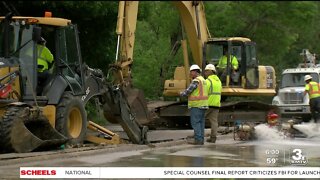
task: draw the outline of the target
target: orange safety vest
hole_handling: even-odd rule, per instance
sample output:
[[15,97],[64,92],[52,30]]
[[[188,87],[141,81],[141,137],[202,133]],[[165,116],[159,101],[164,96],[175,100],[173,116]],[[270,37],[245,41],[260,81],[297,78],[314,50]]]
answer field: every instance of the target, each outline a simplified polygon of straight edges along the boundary
[[188,107],[207,107],[208,105],[208,94],[206,86],[206,81],[202,76],[198,76],[192,81],[196,81],[199,82],[197,88],[193,90],[193,92],[189,95],[188,100]]
[[[306,85],[306,89],[308,92],[310,100],[311,99],[318,97],[320,97],[320,87],[318,83],[313,81],[311,82],[310,83]],[[308,85],[308,89],[307,87]]]

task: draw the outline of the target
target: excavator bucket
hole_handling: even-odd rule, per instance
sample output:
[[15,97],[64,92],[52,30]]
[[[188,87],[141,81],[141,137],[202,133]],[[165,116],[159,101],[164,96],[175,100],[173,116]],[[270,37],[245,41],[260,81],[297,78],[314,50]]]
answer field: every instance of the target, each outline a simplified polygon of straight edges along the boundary
[[30,152],[36,150],[42,150],[57,147],[65,143],[68,139],[58,132],[50,125],[48,121],[44,120],[35,120],[25,123],[22,121],[15,121],[11,130],[11,144],[13,151],[21,153],[26,152]]
[[150,117],[150,113],[147,107],[147,103],[143,93],[141,90],[133,88],[125,88],[124,91],[125,95],[127,98],[127,100],[131,108],[131,111],[134,113],[139,124],[142,125],[150,123],[151,119]]
[[6,127],[5,133],[3,133],[0,141],[2,141],[2,148],[0,148],[1,151],[10,152],[16,152],[20,153],[29,152],[37,150],[43,150],[55,148],[65,143],[68,139],[64,136],[55,130],[46,119],[26,120],[25,122],[22,118],[18,116],[14,119],[11,119],[11,121],[6,120],[1,122],[1,127]]
[[147,143],[147,135],[148,127],[143,125],[150,121],[150,117],[142,92],[138,90],[129,88],[123,90],[118,89],[118,90],[113,91],[113,95],[108,97],[110,98],[108,102],[104,104],[104,115],[109,122],[110,120],[114,123],[119,123],[127,134],[129,138],[133,143],[138,144],[143,144]]
[[58,147],[66,142],[68,139],[58,132],[50,125],[48,121],[44,120],[34,120],[26,123],[22,121],[15,121],[12,128],[11,133],[11,144],[13,151],[21,153],[26,152],[30,152],[36,150],[41,150],[55,148],[53,147]]
[[[147,107],[147,103],[142,91],[137,89],[129,88],[131,87],[127,87],[123,89],[124,95],[128,104],[130,107],[130,111],[134,114],[136,121],[139,125],[145,125],[151,122],[150,113],[150,112]],[[118,104],[114,103],[114,101],[108,101],[110,102],[104,104],[103,111],[104,111],[104,115],[107,120],[112,123],[119,123],[119,118],[121,118],[121,113]],[[109,99],[113,99],[115,97],[109,97]]]

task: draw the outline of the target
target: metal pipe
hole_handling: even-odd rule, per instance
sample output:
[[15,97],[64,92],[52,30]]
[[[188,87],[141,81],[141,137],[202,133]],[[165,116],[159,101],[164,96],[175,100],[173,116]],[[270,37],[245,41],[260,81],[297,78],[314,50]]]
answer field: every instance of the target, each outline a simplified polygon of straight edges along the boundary
[[118,35],[117,44],[116,55],[115,62],[119,61],[118,60],[120,45],[121,36],[123,33],[123,27],[124,13],[125,5],[125,1],[120,1],[119,3],[118,14],[117,21],[116,34]]
[[120,41],[121,35],[118,35],[117,44],[116,53],[115,62],[119,61],[118,60],[119,51],[120,45]]

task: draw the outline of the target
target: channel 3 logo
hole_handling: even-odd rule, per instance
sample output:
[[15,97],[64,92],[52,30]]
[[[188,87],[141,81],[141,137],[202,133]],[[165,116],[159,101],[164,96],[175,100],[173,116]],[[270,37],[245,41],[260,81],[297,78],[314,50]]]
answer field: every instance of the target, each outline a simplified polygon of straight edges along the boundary
[[308,162],[307,158],[304,151],[301,150],[303,149],[301,149],[295,148],[297,149],[292,149],[292,150],[289,157],[290,157],[290,164],[293,165],[306,165]]

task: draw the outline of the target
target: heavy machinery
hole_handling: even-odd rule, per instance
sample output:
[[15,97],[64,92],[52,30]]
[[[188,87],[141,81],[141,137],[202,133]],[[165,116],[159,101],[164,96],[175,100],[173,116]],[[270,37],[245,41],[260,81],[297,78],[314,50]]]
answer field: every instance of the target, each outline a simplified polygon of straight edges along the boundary
[[[138,144],[147,143],[146,133],[148,129],[145,125],[158,124],[163,120],[168,124],[178,117],[188,117],[188,111],[185,102],[161,102],[157,104],[147,104],[141,90],[133,89],[131,72],[138,5],[137,1],[120,1],[119,6],[119,12],[117,29],[118,43],[115,63],[110,65],[108,75],[113,74],[112,82],[107,81],[101,70],[90,68],[82,62],[77,27],[70,20],[51,17],[50,13],[46,13],[46,17],[18,17],[11,14],[1,17],[0,50],[0,101],[1,105],[0,136],[0,152],[27,152],[40,149],[56,147],[64,143],[73,144],[82,143],[85,138],[88,123],[84,106],[89,100],[94,99],[103,106],[105,116],[108,121],[120,123],[132,142]],[[255,56],[254,44],[247,39],[242,38],[211,39],[208,31],[202,2],[194,1],[174,1],[173,3],[178,9],[189,43],[193,58],[193,62],[202,67],[212,59],[216,53],[211,51],[218,47],[227,46],[230,54],[232,48],[238,50],[238,58],[241,62],[239,84],[235,86],[230,84],[230,63],[227,68],[228,74],[222,95],[274,95],[275,79],[273,68],[260,66]],[[51,74],[42,90],[38,93],[37,60],[37,48],[36,43],[42,36],[47,40],[49,49],[54,53],[54,64]],[[185,38],[181,41],[184,53],[184,65],[175,69],[175,79],[166,81],[164,95],[175,96],[189,84],[188,74],[189,62]],[[262,107],[263,115],[262,119],[265,119],[265,107],[258,103],[241,102],[224,105],[221,109],[233,111],[225,117],[231,119],[235,118],[235,113],[239,114],[238,108]],[[262,118],[255,115],[255,120]],[[248,114],[247,110],[242,114]],[[99,126],[94,126],[100,130]]]
[[[182,66],[176,67],[173,79],[164,81],[164,89],[163,96],[178,97],[180,92],[184,90],[190,83],[189,74],[189,70],[190,62],[197,64],[204,69],[205,65],[209,63],[217,64],[220,56],[221,58],[223,48],[228,48],[228,54],[236,56],[239,62],[238,79],[231,81],[232,72],[230,63],[227,64],[227,74],[225,83],[223,83],[222,96],[274,96],[276,84],[274,67],[268,66],[261,66],[256,56],[256,47],[254,42],[247,38],[240,37],[218,38],[211,38],[207,25],[204,8],[204,4],[200,1],[173,1],[172,4],[177,8],[187,39],[181,39],[181,45],[183,52],[183,59]],[[131,84],[131,67],[133,63],[133,52],[136,26],[138,9],[138,1],[119,1],[118,27],[117,25],[118,42],[126,44],[120,51],[120,56],[114,67],[118,70],[116,76],[120,83],[125,84]],[[153,119],[145,118],[141,124],[147,124],[151,127],[158,127],[161,125],[172,127],[176,124],[184,124],[189,121],[183,121],[189,114],[185,101],[154,101],[148,103],[148,109],[153,112]],[[255,121],[259,120],[266,121],[267,110],[273,108],[268,104],[250,101],[241,102],[233,102],[223,103],[220,111],[219,118],[221,123],[230,123],[237,119],[245,119]],[[146,106],[140,106],[143,111],[142,116],[149,117]],[[187,40],[192,53],[192,61],[189,61],[187,44]],[[144,105],[142,96],[139,97],[137,102]]]
[[300,55],[302,56],[303,62],[298,64],[297,68],[291,68],[283,70],[277,94],[272,100],[272,104],[279,108],[279,112],[282,118],[293,118],[301,121],[308,122],[311,118],[311,114],[309,104],[309,99],[308,94],[304,97],[305,85],[304,76],[308,74],[313,77],[313,81],[320,82],[320,65],[315,63],[316,58],[315,54],[310,53],[308,49],[303,49]]
[[[115,86],[107,81],[101,70],[97,69],[92,69],[82,62],[78,34],[77,26],[71,23],[71,20],[59,18],[54,18],[49,11],[44,17],[27,17],[13,16],[11,12],[4,17],[0,17],[1,24],[0,25],[0,102],[1,106],[0,111],[1,116],[0,123],[0,152],[27,152],[42,149],[46,149],[59,146],[65,143],[72,145],[81,143],[86,139],[87,126],[101,130],[101,128],[88,123],[85,106],[89,100],[94,99],[100,104],[107,104],[107,109],[112,112],[112,119],[116,119],[127,133],[131,141],[138,144],[146,143],[146,135],[147,127],[137,124],[136,117],[132,112],[121,86]],[[36,44],[42,36],[48,41],[47,45],[54,56],[54,64],[50,74],[41,91],[39,89],[37,70],[38,49]]]

